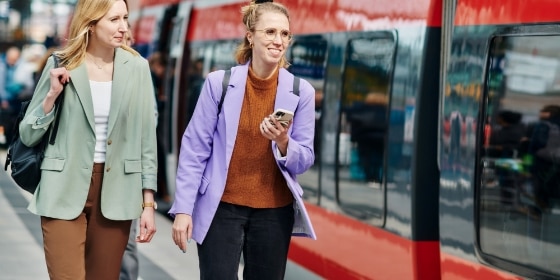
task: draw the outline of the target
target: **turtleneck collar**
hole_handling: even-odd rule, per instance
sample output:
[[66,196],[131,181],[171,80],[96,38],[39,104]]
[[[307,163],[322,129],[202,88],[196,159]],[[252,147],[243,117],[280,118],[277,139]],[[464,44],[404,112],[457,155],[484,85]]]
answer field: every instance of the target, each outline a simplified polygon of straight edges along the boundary
[[264,79],[257,77],[255,73],[253,71],[252,67],[249,67],[248,80],[248,81],[254,89],[259,90],[269,90],[274,89],[277,87],[279,71],[279,68],[276,68],[275,72],[268,78]]

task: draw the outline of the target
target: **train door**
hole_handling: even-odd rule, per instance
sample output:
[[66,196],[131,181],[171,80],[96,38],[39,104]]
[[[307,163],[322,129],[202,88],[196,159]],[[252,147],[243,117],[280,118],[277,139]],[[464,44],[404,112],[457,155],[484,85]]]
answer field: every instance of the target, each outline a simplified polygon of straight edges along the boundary
[[182,108],[179,106],[181,97],[180,81],[184,74],[190,71],[184,71],[182,67],[183,61],[188,58],[188,54],[185,42],[187,34],[187,29],[190,18],[192,7],[192,2],[183,2],[178,5],[176,16],[171,21],[171,26],[169,44],[169,56],[167,60],[165,75],[164,80],[169,81],[164,89],[164,100],[167,100],[168,109],[165,112],[165,116],[163,116],[165,127],[166,143],[164,152],[165,156],[162,160],[165,160],[166,166],[165,171],[168,193],[173,197],[175,190],[175,180],[178,150],[179,145],[177,135],[182,133],[177,124],[180,117],[179,113]]
[[[560,154],[558,146],[560,142],[560,31],[555,25],[552,29],[541,28],[527,28],[516,34],[499,34],[491,39],[484,92],[483,117],[479,122],[483,127],[478,144],[480,156],[477,161],[477,203],[476,208],[478,249],[483,259],[502,268],[515,271],[522,275],[540,279],[557,279],[560,275],[560,233]],[[553,29],[556,33],[547,35],[535,34]]]
[[501,24],[459,25],[454,27],[442,106],[440,158],[440,235],[443,279],[472,277],[475,270],[479,279],[556,279],[560,278],[560,234],[560,162],[556,155],[560,141],[560,30],[557,25],[541,23],[537,24]]
[[345,43],[342,64],[341,92],[339,102],[340,109],[334,130],[334,141],[336,147],[331,163],[334,170],[335,192],[336,201],[342,210],[353,217],[371,224],[383,225],[385,215],[387,158],[391,88],[397,42],[395,32],[371,32],[358,34],[349,37]]
[[370,32],[366,33],[341,33],[301,36],[295,38],[288,56],[291,65],[289,71],[309,81],[316,89],[315,150],[316,164],[308,171],[297,178],[305,190],[304,195],[307,202],[334,209],[340,209],[351,217],[374,224],[382,225],[385,208],[384,181],[388,126],[389,106],[392,77],[396,48],[396,34],[389,32]]
[[157,50],[160,43],[160,36],[165,33],[162,28],[164,16],[169,8],[169,5],[159,5],[155,6],[146,7],[141,10],[139,15],[134,15],[136,18],[133,26],[135,42],[134,47],[143,57],[147,57]]

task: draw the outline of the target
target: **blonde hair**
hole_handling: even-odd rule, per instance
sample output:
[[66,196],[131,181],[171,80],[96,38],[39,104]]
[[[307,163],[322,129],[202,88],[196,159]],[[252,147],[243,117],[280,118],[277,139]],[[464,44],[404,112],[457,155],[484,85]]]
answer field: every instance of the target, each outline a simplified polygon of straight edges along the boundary
[[[260,20],[260,16],[264,13],[269,12],[273,12],[280,13],[286,16],[289,22],[289,13],[286,7],[281,4],[272,2],[257,3],[253,0],[249,5],[242,7],[241,12],[243,16],[243,22],[248,32],[254,32],[256,23]],[[239,45],[236,50],[235,55],[236,62],[240,64],[244,64],[251,60],[252,56],[252,47],[246,36],[243,40]],[[288,68],[290,64],[283,55],[279,63],[280,67]]]
[[[95,25],[111,8],[117,1],[124,1],[128,10],[128,5],[127,0],[79,0],[76,5],[70,26],[68,43],[62,50],[54,52],[60,58],[61,64],[70,70],[74,69],[77,67],[84,61],[87,47],[89,43],[90,31],[90,26]],[[123,43],[121,48],[128,51],[134,55],[140,55],[135,50]]]

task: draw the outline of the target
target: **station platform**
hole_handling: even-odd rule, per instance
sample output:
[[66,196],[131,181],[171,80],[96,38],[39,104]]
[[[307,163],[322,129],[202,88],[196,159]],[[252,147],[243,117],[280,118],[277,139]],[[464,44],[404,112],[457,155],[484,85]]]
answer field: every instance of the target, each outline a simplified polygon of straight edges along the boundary
[[[29,212],[27,208],[31,195],[20,189],[13,181],[7,172],[0,168],[0,280],[36,280],[49,279],[43,253],[42,236],[39,217]],[[157,232],[150,243],[138,244],[140,276],[138,280],[172,280],[176,279],[191,280],[199,279],[198,262],[196,248],[196,244],[190,244],[186,253],[182,253],[175,245],[171,238],[172,221],[164,213],[158,212],[156,216]],[[285,279],[317,280],[321,279],[293,262],[289,262]],[[6,150],[0,150],[0,164],[4,164]],[[241,265],[238,279],[242,279],[242,272],[243,266]]]

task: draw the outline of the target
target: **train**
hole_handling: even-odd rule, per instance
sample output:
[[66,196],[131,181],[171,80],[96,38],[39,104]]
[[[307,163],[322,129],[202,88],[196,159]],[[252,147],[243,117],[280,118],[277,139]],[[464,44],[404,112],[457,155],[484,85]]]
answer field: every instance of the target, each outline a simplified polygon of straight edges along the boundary
[[[312,83],[316,91],[315,144],[316,162],[310,170],[297,178],[304,189],[304,196],[318,239],[292,238],[289,259],[322,279],[560,279],[560,209],[558,165],[554,164],[545,171],[540,162],[522,143],[506,146],[497,144],[497,139],[507,133],[504,119],[522,129],[524,143],[532,141],[529,129],[542,121],[543,108],[560,104],[560,6],[557,0],[323,0],[280,0],[289,10],[293,40],[287,54],[291,73]],[[233,52],[246,32],[241,22],[240,9],[248,0],[141,0],[130,7],[130,23],[135,41],[133,47],[147,58],[156,53],[166,54],[166,69],[159,93],[163,103],[159,125],[167,181],[166,192],[174,194],[174,178],[180,142],[202,81],[209,72],[234,66]]]

